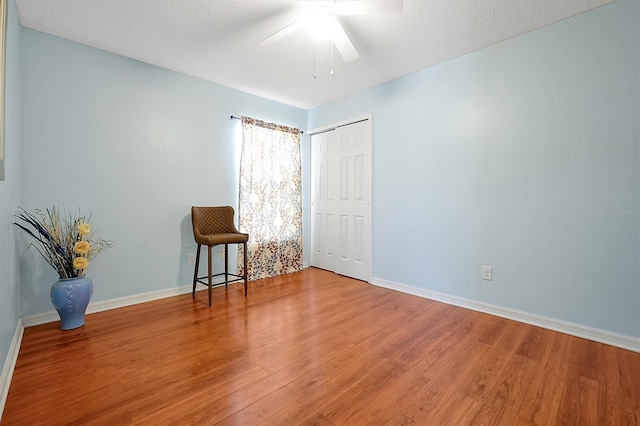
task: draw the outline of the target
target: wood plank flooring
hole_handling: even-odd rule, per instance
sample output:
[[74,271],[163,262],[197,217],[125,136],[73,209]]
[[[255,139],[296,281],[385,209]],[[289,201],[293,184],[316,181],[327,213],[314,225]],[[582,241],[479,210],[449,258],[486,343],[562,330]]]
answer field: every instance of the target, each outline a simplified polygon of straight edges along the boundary
[[127,425],[212,424],[227,425],[374,425],[397,424],[432,425],[640,425],[640,354],[586,340],[385,289],[312,268],[302,272],[251,283],[248,299],[239,284],[214,289],[213,306],[209,309],[206,293],[180,296],[90,315],[84,328],[62,333],[56,323],[26,328],[1,425],[72,424]]

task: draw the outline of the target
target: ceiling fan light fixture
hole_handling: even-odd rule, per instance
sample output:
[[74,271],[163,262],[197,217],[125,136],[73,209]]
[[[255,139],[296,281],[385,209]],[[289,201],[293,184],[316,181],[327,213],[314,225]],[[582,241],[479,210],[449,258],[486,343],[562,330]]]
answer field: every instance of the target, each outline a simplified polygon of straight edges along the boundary
[[316,38],[323,40],[330,40],[336,48],[346,63],[357,60],[359,56],[353,44],[341,24],[336,18],[336,15],[357,15],[379,13],[400,12],[403,7],[403,0],[335,0],[331,1],[323,1],[308,14],[277,31],[260,42],[261,45],[268,46],[276,42],[303,27],[309,27]]
[[311,19],[309,28],[314,38],[318,41],[325,41],[332,40],[336,33],[336,29],[338,22],[332,14],[315,14]]

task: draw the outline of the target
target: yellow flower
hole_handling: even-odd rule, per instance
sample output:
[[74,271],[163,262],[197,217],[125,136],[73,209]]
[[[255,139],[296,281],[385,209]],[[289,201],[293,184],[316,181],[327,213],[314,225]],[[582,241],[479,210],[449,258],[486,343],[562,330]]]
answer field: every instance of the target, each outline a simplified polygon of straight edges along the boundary
[[73,249],[75,253],[84,254],[88,254],[91,249],[91,245],[86,241],[79,241],[74,244],[74,245]]
[[82,235],[83,236],[88,234],[91,232],[91,228],[89,224],[87,223],[82,223],[78,225],[78,230],[81,236]]
[[87,259],[83,257],[78,257],[74,259],[73,264],[74,268],[77,269],[84,269],[88,267],[89,265],[89,263]]

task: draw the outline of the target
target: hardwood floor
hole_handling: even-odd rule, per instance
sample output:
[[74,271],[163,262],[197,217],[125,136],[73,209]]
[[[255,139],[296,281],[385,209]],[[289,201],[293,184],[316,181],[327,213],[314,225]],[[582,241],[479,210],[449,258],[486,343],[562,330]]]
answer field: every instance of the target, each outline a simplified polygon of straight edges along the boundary
[[636,425],[640,423],[640,354],[586,340],[385,289],[313,268],[300,273],[251,283],[248,298],[244,299],[242,284],[214,289],[213,306],[208,308],[206,293],[180,296],[90,315],[84,328],[62,333],[54,323],[26,329],[1,424],[6,425],[110,424],[332,425],[391,424],[446,425],[486,424],[491,425]]

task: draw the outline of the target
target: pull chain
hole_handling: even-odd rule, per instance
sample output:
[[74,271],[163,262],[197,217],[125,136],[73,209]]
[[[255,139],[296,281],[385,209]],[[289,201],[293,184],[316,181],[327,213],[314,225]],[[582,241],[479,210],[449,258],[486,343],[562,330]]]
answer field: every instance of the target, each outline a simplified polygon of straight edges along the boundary
[[334,45],[332,41],[330,41],[330,56],[331,66],[330,75],[333,76],[334,74]]
[[[335,75],[334,66],[334,46],[333,42],[330,41],[330,76],[334,76]],[[313,79],[317,79],[317,42],[314,43],[313,67]]]
[[317,42],[315,42],[314,45],[314,49],[313,68],[313,79],[317,79],[316,66],[316,58],[317,46]]

